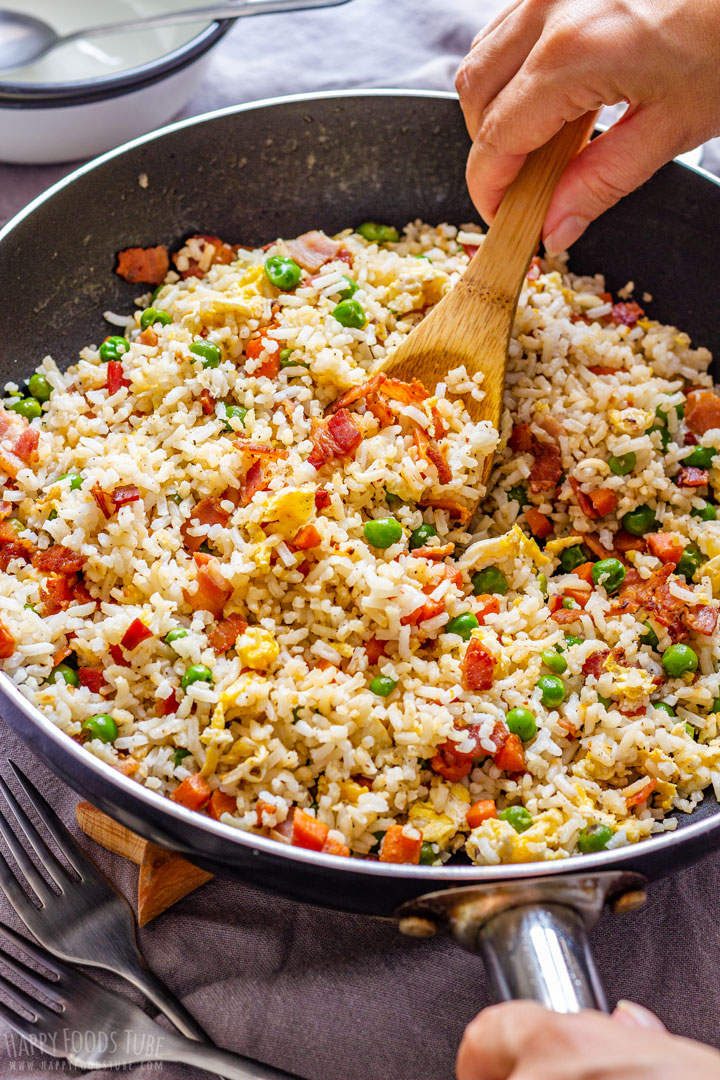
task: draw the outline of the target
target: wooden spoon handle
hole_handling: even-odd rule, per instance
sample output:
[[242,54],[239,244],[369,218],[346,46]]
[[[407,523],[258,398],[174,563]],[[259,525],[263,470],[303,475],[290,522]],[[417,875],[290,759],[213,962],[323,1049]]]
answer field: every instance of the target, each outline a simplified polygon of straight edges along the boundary
[[518,175],[506,192],[484,242],[464,275],[464,280],[469,283],[482,281],[484,289],[497,294],[514,305],[521,289],[529,263],[538,248],[544,221],[554,189],[568,163],[585,145],[594,127],[596,113],[592,112],[568,123],[543,146],[529,154]]

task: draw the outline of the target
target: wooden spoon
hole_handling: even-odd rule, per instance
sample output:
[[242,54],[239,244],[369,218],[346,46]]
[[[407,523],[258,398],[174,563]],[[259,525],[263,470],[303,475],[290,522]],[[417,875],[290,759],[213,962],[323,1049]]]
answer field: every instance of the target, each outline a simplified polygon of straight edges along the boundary
[[[538,247],[543,223],[555,186],[568,163],[585,145],[593,129],[596,113],[589,113],[567,124],[546,144],[529,155],[517,177],[507,190],[491,227],[463,276],[436,306],[383,362],[378,369],[393,377],[409,381],[419,379],[431,394],[450,369],[464,365],[469,375],[482,371],[485,396],[481,402],[470,396],[465,397],[466,408],[475,421],[488,420],[497,428],[501,417],[507,351],[519,296],[530,262]],[[490,456],[484,466],[483,483],[487,480],[491,465]]]

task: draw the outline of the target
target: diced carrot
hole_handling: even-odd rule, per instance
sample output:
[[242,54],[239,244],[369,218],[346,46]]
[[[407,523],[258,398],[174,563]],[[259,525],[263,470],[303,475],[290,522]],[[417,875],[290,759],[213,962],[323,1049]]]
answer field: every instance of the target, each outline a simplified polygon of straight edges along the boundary
[[369,665],[375,665],[378,661],[380,657],[385,655],[385,641],[374,637],[365,643],[365,649]]
[[[275,352],[269,353],[259,367],[255,368],[252,374],[255,377],[265,376],[273,379],[278,374],[280,369],[279,362],[279,348]],[[268,344],[268,339],[260,337],[250,341],[247,345],[245,355],[247,359],[257,360],[266,349]]]
[[237,812],[237,802],[236,798],[229,795],[216,788],[211,794],[207,811],[210,817],[219,821],[223,813],[233,813]]
[[491,614],[497,614],[500,610],[500,603],[498,597],[490,594],[481,594],[476,598],[479,606],[474,609],[474,613],[480,625],[484,625],[486,617]]
[[601,488],[588,492],[588,496],[598,517],[602,517],[614,511],[617,507],[618,499],[616,492],[606,489]]
[[350,855],[350,849],[343,843],[329,836],[328,837],[322,847],[322,852],[334,855],[349,857]]
[[574,600],[581,608],[585,607],[590,597],[590,592],[584,588],[568,587],[564,589],[564,595],[566,598]]
[[15,640],[13,636],[1,622],[0,624],[0,659],[8,658],[13,655],[15,648]]
[[427,620],[435,617],[445,611],[445,603],[444,598],[436,601],[429,601],[407,615],[403,616],[401,620],[401,625],[418,625]]
[[271,815],[274,819],[277,812],[277,807],[273,804],[258,799],[256,805],[256,809],[257,823],[258,827],[265,827],[266,823],[263,818],[265,814]]
[[528,524],[534,536],[540,539],[544,539],[553,532],[553,525],[550,519],[544,514],[534,507],[530,507],[525,512],[525,516]]
[[562,608],[562,597],[558,595],[553,595],[548,598],[548,607],[551,614],[553,614],[557,611]]
[[498,817],[496,805],[494,799],[483,799],[475,802],[468,810],[466,816],[467,822],[470,829],[475,829],[484,821]]
[[584,581],[591,585],[592,582],[592,570],[594,563],[590,561],[588,561],[575,568],[573,573]]
[[292,845],[298,846],[312,850],[321,851],[328,835],[329,827],[322,822],[308,814],[300,808],[296,808],[293,818],[292,835]]
[[300,528],[291,542],[291,547],[295,550],[307,550],[319,546],[321,542],[321,536],[318,530],[314,524],[306,524]]
[[379,862],[402,864],[418,864],[422,845],[422,837],[412,838],[405,835],[402,825],[393,824],[388,828],[383,839],[379,855]]
[[645,539],[652,554],[659,559],[663,564],[672,563],[675,565],[680,561],[684,550],[684,546],[683,542],[680,538],[668,533],[659,532],[646,535]]
[[643,802],[650,796],[657,786],[657,779],[652,778],[638,791],[633,795],[626,797],[626,806],[629,809]]
[[187,808],[198,811],[203,810],[211,797],[211,790],[206,780],[198,773],[185,778],[170,796],[172,800]]
[[510,773],[516,773],[525,771],[525,765],[524,750],[522,742],[516,734],[510,733],[504,743],[499,749],[494,756],[494,763],[500,770]]
[[53,654],[52,663],[53,668],[57,667],[68,656],[72,653],[72,649],[66,646],[60,648]]

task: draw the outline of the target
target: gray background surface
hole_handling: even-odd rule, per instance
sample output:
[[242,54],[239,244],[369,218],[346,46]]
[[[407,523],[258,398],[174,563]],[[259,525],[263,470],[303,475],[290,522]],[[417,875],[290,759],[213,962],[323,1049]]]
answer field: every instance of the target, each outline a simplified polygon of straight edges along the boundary
[[[141,931],[141,944],[152,967],[185,1002],[218,1043],[314,1080],[450,1080],[463,1027],[488,1000],[481,963],[443,940],[416,942],[401,938],[391,923],[299,905],[233,883],[213,881]],[[323,12],[257,18],[239,23],[215,50],[206,80],[182,115],[274,95],[351,86],[451,87],[454,71],[477,29],[501,6],[493,0],[355,0],[351,5]],[[700,866],[653,886],[646,909],[625,917],[604,916],[591,939],[610,1000],[628,996],[653,1008],[673,1031],[719,1045],[720,991],[717,984],[719,857],[713,852]],[[0,165],[0,223],[66,172],[72,166],[25,167]],[[3,754],[20,762],[73,829],[76,797],[53,777],[7,729],[0,726]],[[52,1063],[0,1027],[0,1078],[45,1076]],[[136,889],[137,869],[80,838],[110,877],[131,899]],[[145,1065],[129,1071],[134,1080],[160,1075],[166,1080],[200,1077],[197,1071],[167,1065],[160,1069]],[[705,150],[704,165],[720,169],[719,139]],[[0,917],[21,929],[8,904],[0,897]],[[117,1073],[95,1072],[97,1080],[111,1080]]]

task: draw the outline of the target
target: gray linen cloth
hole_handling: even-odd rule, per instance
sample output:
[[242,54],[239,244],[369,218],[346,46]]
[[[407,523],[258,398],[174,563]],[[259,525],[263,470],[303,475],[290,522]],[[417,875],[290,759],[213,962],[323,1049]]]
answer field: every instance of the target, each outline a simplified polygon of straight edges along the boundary
[[[392,923],[297,904],[235,883],[215,880],[151,923],[139,936],[151,968],[179,995],[217,1043],[313,1080],[452,1080],[455,1054],[465,1025],[489,1000],[481,962],[443,939],[422,942],[401,938]],[[400,86],[450,88],[455,68],[477,29],[500,8],[496,0],[356,0],[350,5],[326,11],[259,18],[239,23],[216,49],[207,78],[183,115],[268,96],[350,86]],[[718,935],[717,891],[720,886],[720,860],[714,852],[701,864],[652,887],[647,908],[626,917],[604,916],[591,939],[610,1001],[629,996],[655,1010],[673,1031],[720,1045],[717,1023],[720,995],[716,985]],[[137,868],[91,844],[74,826],[75,793],[63,787],[5,727],[1,726],[3,756],[11,756],[24,767],[111,879],[132,900],[136,888]],[[0,222],[7,218],[71,167],[0,167]],[[44,1076],[53,1063],[0,1028],[0,1079]],[[128,1070],[133,1079],[189,1080],[202,1074],[179,1066],[144,1066]],[[0,897],[0,918],[22,929],[9,905]],[[116,979],[97,976],[141,1003],[141,997]],[[706,150],[706,165],[720,162],[716,142]],[[115,1072],[96,1072],[97,1080],[111,1080]]]

